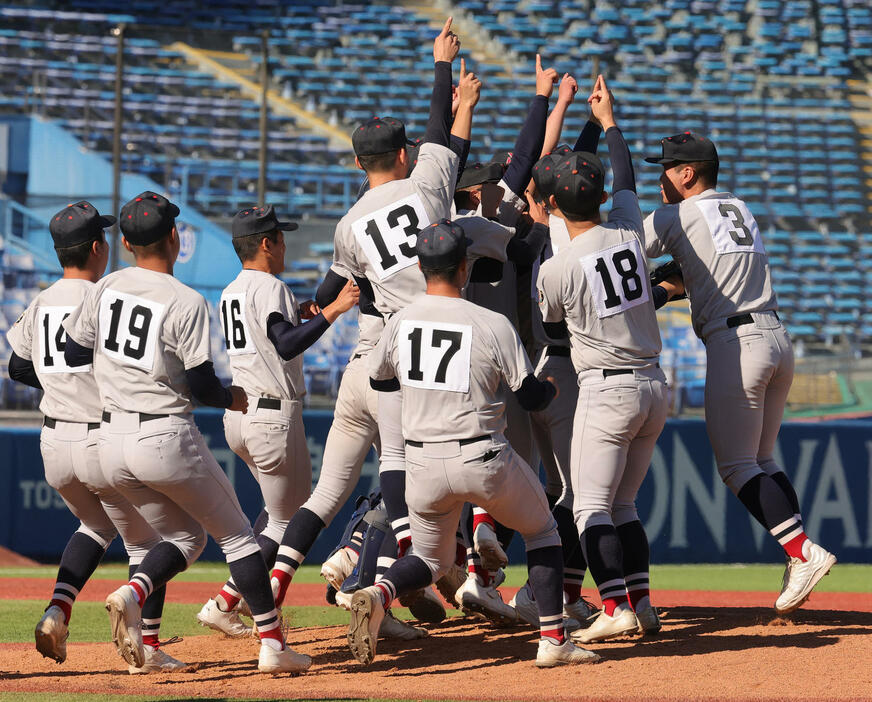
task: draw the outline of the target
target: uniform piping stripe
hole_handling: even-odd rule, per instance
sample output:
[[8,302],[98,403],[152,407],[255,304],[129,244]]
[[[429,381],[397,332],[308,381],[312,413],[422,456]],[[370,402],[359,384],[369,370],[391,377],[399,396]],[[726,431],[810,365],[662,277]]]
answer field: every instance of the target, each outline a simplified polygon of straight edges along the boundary
[[597,585],[599,591],[602,592],[605,590],[617,588],[624,589],[625,587],[625,580],[622,578],[617,578],[602,583]]
[[64,602],[70,605],[74,605],[75,599],[70,597],[64,593],[56,591],[52,596],[52,600],[56,600],[59,601]]
[[796,537],[803,533],[803,529],[801,525],[797,524],[795,528],[791,531],[777,538],[779,544],[783,545],[790,541]]
[[55,585],[55,592],[64,591],[68,594],[74,598],[79,594],[80,590],[79,590],[73,586],[66,583],[58,582]]

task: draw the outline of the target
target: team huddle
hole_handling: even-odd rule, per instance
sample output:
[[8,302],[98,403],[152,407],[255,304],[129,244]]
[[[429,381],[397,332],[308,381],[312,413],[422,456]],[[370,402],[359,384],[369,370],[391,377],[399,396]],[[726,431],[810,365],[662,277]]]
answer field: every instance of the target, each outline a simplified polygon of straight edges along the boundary
[[[242,209],[232,220],[232,242],[243,268],[221,295],[219,310],[233,382],[225,388],[213,369],[207,300],[172,276],[181,243],[174,223],[180,209],[161,195],[146,191],[122,207],[118,224],[135,264],[104,276],[109,254],[103,230],[116,222],[83,200],[59,211],[49,225],[64,277],[40,293],[8,333],[10,378],[43,389],[41,446],[46,477],[81,523],[64,550],[52,599],[35,631],[37,650],[63,663],[73,602],[118,533],[129,557],[130,580],[106,598],[114,644],[132,673],[170,672],[187,666],[159,647],[166,584],[199,557],[209,533],[226,555],[230,577],[196,615],[201,624],[233,637],[260,637],[260,672],[304,672],[313,660],[287,646],[281,608],[294,576],[317,539],[351,497],[370,447],[379,452],[379,492],[360,499],[340,543],[322,567],[330,601],[349,610],[348,649],[364,665],[374,660],[379,638],[418,639],[429,633],[390,614],[396,599],[421,623],[442,621],[446,603],[499,625],[533,626],[541,632],[535,662],[540,667],[597,662],[601,656],[582,646],[629,635],[655,635],[662,625],[650,591],[648,539],[634,504],[668,414],[666,377],[659,363],[661,341],[655,310],[673,299],[689,298],[694,329],[707,348],[705,416],[719,473],[727,486],[784,549],[787,569],[774,608],[781,614],[799,608],[837,559],[806,536],[795,490],[772,456],[795,366],[790,339],[780,320],[761,234],[745,202],[717,188],[718,156],[713,142],[691,131],[663,138],[659,155],[645,160],[661,167],[662,207],[642,218],[631,154],[616,121],[613,95],[599,75],[588,98],[589,118],[574,146],[560,143],[563,120],[579,88],[574,78],[536,64],[536,91],[512,151],[485,163],[466,164],[481,81],[461,63],[456,87],[451,72],[460,44],[449,19],[434,42],[434,82],[426,134],[411,141],[397,118],[373,118],[351,135],[357,165],[367,174],[359,198],[336,226],[333,263],[313,300],[300,302],[280,279],[287,251],[283,232],[297,229],[267,205]],[[360,339],[343,374],[317,485],[311,493],[312,467],[303,424],[303,355],[336,319],[357,306]],[[224,409],[225,439],[259,483],[265,506],[253,527],[193,420],[194,402]],[[525,542],[529,579],[508,604],[500,594],[508,544],[517,531]],[[601,596],[598,610],[580,594],[588,570]],[[605,167],[596,152],[604,134],[614,184],[608,194]],[[674,261],[649,273],[649,259],[668,254]]]

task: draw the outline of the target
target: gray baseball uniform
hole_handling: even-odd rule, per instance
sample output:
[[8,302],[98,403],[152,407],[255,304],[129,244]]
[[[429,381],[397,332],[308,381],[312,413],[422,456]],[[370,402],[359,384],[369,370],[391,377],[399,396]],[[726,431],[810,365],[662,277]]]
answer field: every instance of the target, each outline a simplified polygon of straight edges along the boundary
[[521,532],[529,550],[559,544],[559,538],[541,484],[504,438],[505,408],[497,393],[503,379],[511,390],[518,390],[532,367],[516,331],[505,317],[462,299],[425,295],[392,317],[369,360],[370,375],[377,380],[399,378],[402,397],[402,428],[407,444],[407,477],[406,492],[415,553],[429,566],[436,579],[453,563],[456,549],[455,534],[463,504],[468,501],[486,509],[495,519]]
[[706,344],[707,366],[705,397],[706,425],[722,479],[735,494],[761,470],[771,475],[782,470],[773,459],[774,446],[793,376],[794,359],[790,337],[778,318],[776,296],[772,289],[769,264],[758,225],[744,202],[732,194],[709,189],[680,203],[659,208],[644,221],[646,250],[651,257],[670,253],[681,267],[691,308],[694,331]]
[[45,393],[39,406],[45,417],[40,440],[46,480],[60,495],[70,510],[80,521],[79,530],[106,549],[116,534],[120,533],[132,565],[136,565],[160,539],[157,533],[119,492],[111,487],[102,471],[97,448],[98,429],[102,414],[100,398],[91,365],[70,367],[66,364],[63,351],[66,339],[61,323],[74,310],[94,284],[82,279],[61,279],[39,294],[7,334],[10,346],[19,357],[31,361]]
[[224,416],[225,435],[229,446],[247,465],[260,487],[269,520],[262,534],[280,544],[289,520],[308,497],[311,489],[312,469],[302,416],[302,399],[306,392],[301,355],[285,362],[267,336],[267,317],[276,311],[295,326],[300,323],[297,301],[287,285],[270,273],[243,269],[222,293],[219,308],[234,384],[243,388],[249,396],[249,411],[245,414],[227,410]]
[[94,349],[94,372],[104,411],[99,437],[100,462],[109,482],[126,497],[163,538],[178,547],[190,565],[205,547],[206,528],[231,562],[260,551],[252,531],[227,478],[208,449],[191,416],[193,407],[185,371],[211,360],[208,307],[204,298],[169,275],[136,267],[111,273],[89,289],[83,300],[63,324],[68,335],[80,345]]
[[638,519],[634,500],[650,463],[656,441],[666,421],[667,403],[664,376],[658,364],[661,343],[647,275],[647,260],[642,247],[642,219],[636,194],[628,189],[615,193],[608,223],[597,225],[575,237],[570,244],[541,266],[538,281],[540,306],[545,323],[565,320],[569,331],[572,361],[578,374],[579,394],[571,447],[572,481],[575,494],[574,512],[579,531],[597,524],[620,525]]

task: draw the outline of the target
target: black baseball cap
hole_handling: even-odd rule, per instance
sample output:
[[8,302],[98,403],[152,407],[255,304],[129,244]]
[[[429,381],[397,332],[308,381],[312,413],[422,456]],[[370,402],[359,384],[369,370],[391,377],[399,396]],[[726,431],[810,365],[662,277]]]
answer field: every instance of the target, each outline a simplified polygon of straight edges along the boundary
[[400,120],[390,117],[380,118],[376,117],[357,127],[352,136],[352,145],[356,156],[364,156],[380,154],[398,150],[407,146],[414,146],[415,143],[407,139],[404,125]]
[[110,215],[100,215],[96,208],[90,203],[86,201],[80,201],[66,207],[52,217],[49,226],[55,249],[69,248],[77,245],[96,240],[101,238],[103,230],[112,225],[117,221],[115,217]]
[[419,155],[420,149],[424,142],[422,138],[419,137],[408,142],[407,151],[409,163],[408,174],[410,175],[417,164]]
[[490,161],[501,164],[504,168],[508,166],[511,161],[513,157],[513,152],[506,150],[502,150],[495,153]]
[[604,188],[605,172],[602,162],[595,154],[587,152],[573,152],[564,156],[552,155],[554,176],[553,194],[561,211],[571,215],[583,215],[589,212],[591,203],[595,201],[599,206]]
[[274,206],[268,204],[261,207],[251,206],[237,212],[232,221],[231,227],[233,239],[259,234],[265,234],[275,230],[292,231],[298,229],[298,223],[290,221],[284,222],[278,220]]
[[456,264],[464,258],[468,247],[472,242],[466,235],[461,225],[445,218],[419,231],[417,239],[416,250],[421,266],[428,269],[434,269],[447,268]]
[[486,183],[498,183],[502,178],[504,173],[504,169],[502,164],[498,162],[485,163],[487,164],[477,163],[465,167],[457,183],[456,187],[457,191]]
[[120,227],[124,236],[130,244],[144,246],[155,242],[167,235],[174,225],[175,218],[180,212],[179,208],[163,196],[150,191],[145,191],[125,204],[121,209],[120,218]]
[[554,194],[554,186],[555,160],[572,153],[572,148],[566,144],[560,144],[553,151],[547,154],[534,164],[532,171],[532,176],[538,195],[542,198],[547,200],[549,196]]
[[656,164],[699,162],[711,161],[719,162],[717,151],[712,141],[697,133],[688,131],[661,139],[662,156],[658,157],[649,157],[644,160],[649,163]]

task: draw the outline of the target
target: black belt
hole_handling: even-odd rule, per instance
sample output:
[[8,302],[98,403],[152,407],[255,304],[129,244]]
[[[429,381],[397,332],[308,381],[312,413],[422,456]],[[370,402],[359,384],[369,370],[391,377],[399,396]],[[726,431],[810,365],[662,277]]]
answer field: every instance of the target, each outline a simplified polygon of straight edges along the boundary
[[[58,422],[73,424],[85,424],[82,422],[69,422],[65,420],[57,420],[53,418],[49,417],[44,417],[43,426],[53,429],[55,428]],[[87,426],[88,431],[100,428],[100,422],[93,423],[89,422]]]
[[355,353],[351,358],[351,360],[356,360],[363,357],[363,354],[361,353]]
[[569,347],[552,345],[546,346],[546,356],[552,356],[569,357],[571,352]]
[[[130,414],[138,414],[139,420],[140,422],[144,422],[154,420],[166,418],[171,415],[165,414],[132,413]],[[102,422],[111,422],[111,413],[103,410],[102,417]]]
[[[604,379],[612,376],[632,374],[634,373],[636,369],[603,369],[602,371]],[[659,368],[660,366],[659,362],[655,364],[655,367]]]
[[[726,323],[727,328],[735,328],[742,325],[753,324],[754,320],[751,313],[742,314],[727,318]],[[776,318],[780,321],[780,317],[778,316],[777,312],[773,312]]]
[[263,409],[280,410],[282,406],[281,402],[282,401],[274,398],[259,398],[256,405],[257,409]]
[[[462,446],[463,446],[485,440],[490,439],[491,435],[482,435],[472,438],[461,439],[457,442]],[[405,440],[405,444],[413,447],[422,448],[425,442],[410,440]],[[444,442],[436,442],[440,444]]]

